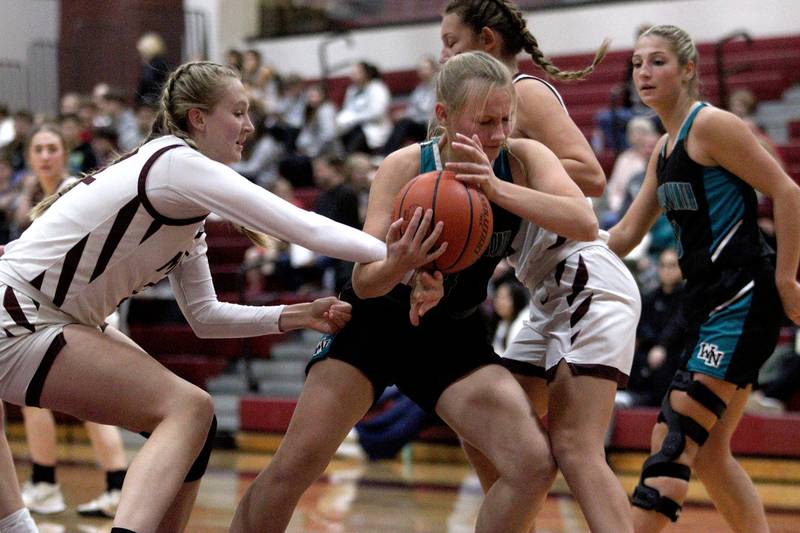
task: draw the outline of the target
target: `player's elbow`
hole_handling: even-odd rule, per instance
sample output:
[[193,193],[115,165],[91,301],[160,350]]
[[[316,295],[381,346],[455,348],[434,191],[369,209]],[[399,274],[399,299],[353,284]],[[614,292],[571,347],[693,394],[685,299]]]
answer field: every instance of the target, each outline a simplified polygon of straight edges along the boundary
[[602,196],[604,192],[606,184],[606,180],[602,170],[599,174],[593,173],[587,178],[586,182],[582,188],[582,191],[586,197],[598,198]]

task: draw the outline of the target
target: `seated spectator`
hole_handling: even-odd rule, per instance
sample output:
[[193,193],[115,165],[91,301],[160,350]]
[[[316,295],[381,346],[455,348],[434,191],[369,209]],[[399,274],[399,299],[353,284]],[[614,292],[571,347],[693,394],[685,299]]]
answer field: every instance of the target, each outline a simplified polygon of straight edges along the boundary
[[[609,107],[598,112],[594,118],[595,126],[592,135],[592,146],[597,153],[607,150],[621,152],[629,147],[627,136],[627,124],[633,117],[644,116],[653,121],[654,126],[658,124],[658,119],[652,111],[642,103],[633,83],[632,76],[633,69],[632,63],[628,60],[621,82],[612,89],[609,96]],[[645,23],[636,27],[634,34],[634,41],[652,25]],[[656,128],[661,131],[660,127]]]
[[61,116],[73,114],[77,115],[82,101],[82,98],[80,94],[75,92],[69,92],[61,95],[59,106],[59,115]]
[[142,140],[135,115],[132,109],[127,105],[125,96],[120,90],[110,89],[100,98],[101,124],[105,127],[111,128],[115,130],[117,137],[117,144],[122,150],[126,152],[135,148]]
[[388,114],[391,97],[390,91],[381,78],[378,67],[366,62],[360,62],[352,66],[351,75],[351,83],[346,90],[343,105],[336,118],[337,131],[343,143],[346,153],[361,152],[372,153],[383,148],[391,132],[391,123]]
[[98,168],[103,168],[112,162],[120,153],[120,148],[118,144],[118,134],[115,128],[109,127],[101,127],[93,129],[92,134],[91,147],[97,159],[97,164]]
[[268,115],[268,125],[271,133],[276,140],[284,145],[288,153],[294,153],[296,149],[296,141],[305,121],[306,104],[305,83],[302,77],[298,75],[289,75],[283,80],[280,93],[268,103],[267,111]]
[[243,54],[239,50],[235,49],[230,49],[226,52],[225,61],[225,65],[235,71],[241,74],[243,69]]
[[150,132],[157,113],[157,107],[143,103],[136,106],[134,111],[136,119],[138,137],[137,145],[142,143],[146,139]]
[[9,158],[0,150],[0,245],[4,245],[10,240],[12,232],[12,223],[14,214],[14,210],[18,195],[18,189],[13,182],[14,172]]
[[261,101],[266,109],[270,110],[279,97],[281,82],[275,71],[271,68],[263,64],[262,54],[257,49],[248,49],[240,55],[237,71],[241,72],[242,81],[253,97]]
[[284,153],[283,149],[267,131],[265,122],[266,116],[263,105],[260,101],[251,97],[249,112],[251,121],[254,127],[254,132],[246,140],[241,160],[231,165],[234,170],[263,187],[267,187],[278,175],[278,164]]
[[787,404],[800,389],[800,356],[797,351],[800,344],[797,337],[798,329],[794,325],[790,326],[792,342],[779,344],[772,356],[765,362],[760,371],[756,388],[747,400],[746,412],[779,413],[784,411]]
[[[618,155],[615,161],[599,210],[601,227],[608,228],[617,223],[622,217],[639,187],[648,163],[651,154],[658,140],[658,136],[652,123],[649,119],[642,117],[634,117],[629,121],[626,129],[628,148]],[[629,186],[631,181],[636,179],[640,181],[632,196],[629,196]]]
[[15,133],[14,128],[14,120],[9,114],[8,107],[4,104],[0,103],[0,149],[1,149],[11,142],[14,138]]
[[377,167],[369,156],[363,153],[358,152],[348,155],[345,161],[345,171],[347,180],[351,185],[357,196],[358,200],[360,227],[362,227],[365,220],[369,194],[372,182],[377,171]]
[[758,106],[758,102],[756,97],[753,92],[748,89],[738,89],[731,94],[728,100],[728,107],[729,111],[741,118],[747,124],[762,146],[785,168],[785,163],[780,156],[775,143],[757,123],[754,117]]
[[26,167],[26,159],[25,148],[28,137],[34,126],[34,118],[32,113],[26,110],[19,110],[13,114],[14,137],[3,149],[6,153],[10,161],[15,174],[15,179],[25,171]]
[[624,403],[635,405],[655,406],[659,405],[675,373],[680,365],[686,326],[681,312],[683,284],[681,272],[676,251],[670,247],[661,253],[658,260],[658,274],[659,286],[651,292],[644,294],[640,319],[637,329],[637,345],[627,390],[619,396],[628,398]]
[[492,321],[494,330],[493,339],[493,347],[495,352],[500,355],[504,353],[507,347],[522,327],[524,321],[528,315],[529,298],[527,289],[515,279],[508,279],[497,286],[493,298],[494,317]]
[[96,168],[97,168],[97,159],[91,147],[90,143],[85,141],[82,135],[82,129],[80,120],[77,114],[61,115],[60,122],[60,127],[66,143],[68,152],[68,171],[70,175],[79,176],[83,173],[87,173]]
[[[331,219],[355,228],[361,228],[358,209],[358,199],[352,187],[347,181],[344,161],[335,157],[320,157],[313,160],[314,177],[315,183],[321,190],[313,209],[317,213]],[[323,291],[338,293],[351,276],[353,264],[349,262],[322,256],[316,256],[313,263],[322,276],[321,282]]]
[[[292,267],[290,257],[290,244],[270,236],[266,236],[267,247],[252,246],[245,251],[244,262],[246,291],[258,293],[267,290],[276,291],[295,291],[304,281],[302,273]],[[292,185],[285,178],[278,177],[271,182],[265,188],[277,196],[298,206],[302,207],[295,197]]]
[[433,116],[436,99],[435,86],[435,77],[437,70],[437,63],[433,58],[427,57],[418,62],[416,72],[420,81],[409,97],[405,107],[399,115],[394,118],[394,128],[385,146],[384,151],[387,155],[408,144],[422,141],[427,138],[429,122]]
[[87,97],[81,99],[77,114],[80,120],[83,140],[87,142],[91,142],[91,132],[96,126],[96,122],[98,122],[99,111],[93,100]]
[[25,156],[31,170],[22,179],[21,190],[14,206],[14,222],[17,236],[31,224],[30,212],[41,200],[53,194],[68,183],[71,177],[67,170],[67,150],[65,140],[58,126],[47,123],[34,128],[26,141],[25,150]]
[[326,88],[321,84],[313,84],[305,90],[305,105],[303,111],[303,122],[296,141],[296,154],[311,158],[322,156],[340,155],[342,149],[336,134],[336,106],[328,99]]

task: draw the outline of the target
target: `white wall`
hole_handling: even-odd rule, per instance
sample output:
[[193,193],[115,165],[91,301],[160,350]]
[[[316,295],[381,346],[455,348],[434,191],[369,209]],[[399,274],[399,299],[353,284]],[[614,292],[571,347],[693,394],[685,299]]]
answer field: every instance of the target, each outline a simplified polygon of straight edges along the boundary
[[[0,62],[7,63],[0,68],[0,103],[7,105],[10,110],[30,109],[36,112],[52,112],[56,106],[58,91],[58,78],[56,64],[56,50],[47,47],[47,56],[42,55],[44,49],[39,49],[38,53],[34,54],[36,65],[28,66],[28,52],[31,45],[37,42],[58,43],[60,0],[0,0]],[[35,85],[29,86],[29,77],[32,72]]]
[[[552,55],[593,51],[606,36],[612,38],[612,49],[631,48],[634,29],[643,22],[675,24],[685,29],[699,42],[715,40],[735,29],[745,29],[757,37],[798,34],[800,30],[800,0],[674,0],[670,1],[624,2],[601,6],[576,7],[526,13],[526,17],[545,54]],[[353,46],[339,41],[329,47],[331,63],[351,62],[363,59],[374,62],[384,70],[411,69],[421,55],[439,53],[438,24],[425,24],[390,29],[360,30],[353,33]],[[318,45],[325,36],[314,35],[261,41],[255,43],[269,63],[282,72],[294,72],[311,77],[319,77]],[[226,9],[218,14],[223,18],[240,16],[231,10]],[[250,46],[254,43],[230,42],[226,45]],[[253,0],[237,0],[244,3]]]
[[26,59],[28,47],[34,41],[58,42],[60,4],[59,0],[0,0],[0,60],[18,61],[24,63]]
[[183,0],[184,9],[206,13],[208,20],[209,58],[219,61],[224,59],[224,54],[228,49],[241,46],[244,39],[256,34],[259,21],[259,0]]

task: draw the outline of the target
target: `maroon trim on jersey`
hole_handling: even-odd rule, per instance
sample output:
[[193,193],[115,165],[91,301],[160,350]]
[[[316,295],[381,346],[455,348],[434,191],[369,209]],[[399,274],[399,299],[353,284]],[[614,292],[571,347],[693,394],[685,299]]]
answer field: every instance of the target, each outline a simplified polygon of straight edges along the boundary
[[3,300],[3,306],[13,320],[18,325],[28,329],[31,333],[35,332],[35,327],[29,322],[20,305],[18,300],[11,287],[7,286],[6,287]]
[[46,271],[43,271],[42,273],[29,282],[36,290],[41,290],[41,287],[43,283]]
[[113,223],[99,256],[93,272],[89,281],[92,282],[104,272],[114,252],[117,248],[120,242],[141,204],[137,196],[120,209]]
[[572,284],[572,290],[571,294],[567,296],[567,302],[569,306],[571,306],[580,293],[585,289],[589,278],[588,270],[582,257],[579,253],[578,260],[578,265],[576,271],[575,277]]
[[183,144],[174,144],[162,148],[155,152],[145,163],[140,173],[138,183],[138,196],[142,204],[151,216],[162,224],[172,226],[185,226],[203,221],[208,215],[201,216],[187,219],[174,219],[161,214],[154,207],[147,197],[146,192],[146,180],[152,166],[159,157],[164,153],[172,149],[184,146]]
[[25,398],[25,405],[36,407],[40,407],[40,400],[45,381],[53,364],[56,357],[67,343],[62,330],[53,340],[47,350],[33,377],[27,387]]
[[57,307],[61,307],[64,302],[80,261],[84,249],[90,235],[87,235],[68,251],[66,255],[57,286],[53,302]]
[[164,225],[158,220],[154,220],[148,228],[144,235],[139,243],[140,245],[159,230]]
[[[629,377],[617,368],[599,364],[581,364],[566,362],[573,376],[591,376],[609,380],[617,383],[619,388],[624,389],[627,385]],[[558,366],[557,364],[545,372],[546,374],[548,383],[552,381],[555,377]]]
[[566,238],[561,236],[557,236],[557,238],[555,242],[546,249],[548,250],[552,250],[557,248],[561,246],[566,243],[567,239]]

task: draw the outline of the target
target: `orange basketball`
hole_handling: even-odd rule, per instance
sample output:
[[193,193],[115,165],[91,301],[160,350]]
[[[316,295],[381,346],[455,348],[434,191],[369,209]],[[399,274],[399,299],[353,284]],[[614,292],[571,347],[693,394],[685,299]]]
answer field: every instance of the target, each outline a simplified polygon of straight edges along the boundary
[[432,171],[418,176],[407,183],[395,197],[393,215],[393,220],[400,218],[409,221],[417,207],[433,210],[433,225],[440,220],[444,223],[443,231],[434,249],[446,241],[448,245],[446,251],[429,267],[444,273],[453,273],[464,269],[473,264],[484,252],[489,244],[493,225],[493,217],[489,200],[479,189],[466,185],[455,178],[455,174],[450,171]]

